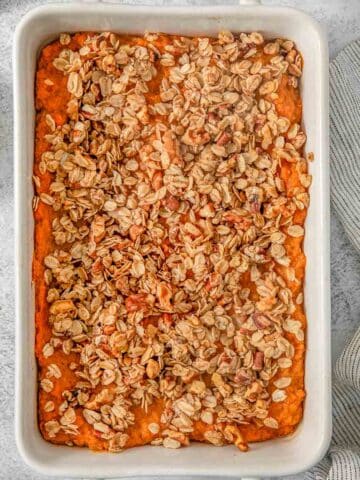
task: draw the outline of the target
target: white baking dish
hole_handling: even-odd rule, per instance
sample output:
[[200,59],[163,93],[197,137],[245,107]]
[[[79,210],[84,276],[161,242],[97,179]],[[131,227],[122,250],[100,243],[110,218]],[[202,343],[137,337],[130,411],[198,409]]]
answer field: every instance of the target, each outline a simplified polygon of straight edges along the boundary
[[[16,30],[14,53],[15,143],[16,239],[17,334],[16,351],[16,437],[19,450],[28,464],[45,474],[84,477],[101,477],[141,475],[264,476],[292,474],[309,468],[323,456],[328,446],[331,432],[330,359],[329,204],[328,137],[328,57],[326,40],[319,26],[305,14],[292,9],[260,6],[182,7],[147,7],[101,4],[74,3],[41,7],[30,12],[22,20]],[[171,33],[216,35],[219,30],[224,28],[234,31],[261,31],[268,37],[286,37],[295,41],[305,60],[302,88],[304,111],[303,122],[308,137],[307,150],[315,153],[315,162],[309,167],[314,180],[311,189],[311,203],[306,224],[305,252],[307,257],[305,303],[308,322],[306,368],[306,384],[307,396],[303,420],[294,436],[253,445],[248,453],[242,454],[233,446],[220,448],[199,444],[175,451],[151,447],[141,447],[128,450],[119,455],[105,453],[95,454],[86,449],[55,446],[43,441],[37,426],[37,399],[36,365],[34,353],[34,304],[31,280],[31,268],[33,245],[33,221],[31,205],[33,190],[31,182],[34,140],[34,76],[37,54],[41,46],[52,40],[61,32],[113,30],[117,32],[142,33],[146,30]]]

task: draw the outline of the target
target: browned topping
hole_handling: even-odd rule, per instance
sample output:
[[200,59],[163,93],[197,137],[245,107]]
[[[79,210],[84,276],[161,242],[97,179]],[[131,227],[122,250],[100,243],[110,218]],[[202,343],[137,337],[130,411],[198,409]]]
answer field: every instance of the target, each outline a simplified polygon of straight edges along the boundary
[[[123,44],[115,34],[105,33],[89,37],[79,52],[67,49],[71,36],[63,34],[60,41],[64,48],[53,65],[67,76],[69,122],[58,127],[51,115],[47,116],[49,150],[42,155],[41,170],[53,173],[49,193],[40,193],[38,201],[51,205],[56,215],[51,226],[56,247],[44,260],[52,339],[43,347],[43,355],[50,358],[57,349],[78,355],[71,366],[78,379],[76,394],[66,390],[58,420],[49,420],[44,427],[51,438],[61,431],[77,435],[76,416],[80,415],[108,444],[109,451],[118,452],[126,446],[129,436],[126,432],[134,422],[133,406],[140,406],[146,411],[157,397],[165,401],[160,425],[152,421],[147,428],[154,437],[152,443],[175,449],[186,444],[197,420],[208,426],[203,437],[215,446],[233,442],[241,451],[248,449],[236,425],[254,422],[276,430],[279,421],[269,415],[269,404],[286,400],[290,377],[273,376],[292,365],[294,348],[284,332],[291,332],[302,342],[305,336],[300,322],[291,318],[296,305],[303,302],[301,293],[294,299],[286,281],[294,274],[285,244],[287,237],[304,237],[304,228],[293,220],[296,210],[306,209],[309,199],[306,191],[311,181],[301,150],[306,138],[299,125],[278,114],[274,104],[283,73],[287,73],[293,86],[301,73],[301,58],[290,41],[279,39],[266,43],[260,33],[234,35],[223,31],[217,39],[176,39],[160,52],[151,42],[157,35],[147,35],[147,46]],[[278,173],[283,162],[295,163],[302,185],[289,195]],[[60,366],[52,362],[40,384],[43,390],[50,393],[62,374]],[[148,95],[148,84],[161,73],[162,77],[156,101]],[[46,412],[55,409],[51,401],[47,403]]]

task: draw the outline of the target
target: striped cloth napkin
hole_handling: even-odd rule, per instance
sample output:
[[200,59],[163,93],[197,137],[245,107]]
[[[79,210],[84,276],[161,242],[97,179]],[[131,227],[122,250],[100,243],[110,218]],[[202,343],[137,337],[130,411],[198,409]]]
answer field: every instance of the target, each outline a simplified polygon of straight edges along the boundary
[[[330,65],[330,139],[331,195],[332,205],[353,245],[360,251],[360,38],[346,47]],[[334,375],[333,392],[333,439],[327,455],[321,463],[305,474],[305,480],[360,480],[360,327],[336,363]]]

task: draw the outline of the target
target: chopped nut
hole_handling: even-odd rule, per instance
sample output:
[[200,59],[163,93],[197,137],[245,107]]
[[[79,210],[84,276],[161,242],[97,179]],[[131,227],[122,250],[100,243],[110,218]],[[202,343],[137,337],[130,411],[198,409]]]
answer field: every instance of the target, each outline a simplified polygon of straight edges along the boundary
[[156,378],[159,375],[160,369],[159,363],[152,359],[150,359],[147,365],[146,369],[146,373],[149,378],[152,379]]

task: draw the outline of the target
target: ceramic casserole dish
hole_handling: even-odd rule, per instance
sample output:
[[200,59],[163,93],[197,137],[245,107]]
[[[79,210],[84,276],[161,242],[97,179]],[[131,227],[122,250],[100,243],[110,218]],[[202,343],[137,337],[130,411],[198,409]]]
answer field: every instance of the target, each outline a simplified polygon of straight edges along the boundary
[[[16,439],[21,455],[29,465],[44,474],[77,477],[101,477],[187,475],[231,477],[254,477],[290,475],[307,469],[321,459],[329,444],[331,432],[330,314],[329,241],[328,100],[328,57],[326,39],[318,24],[302,12],[292,9],[251,4],[232,6],[180,7],[129,6],[105,3],[84,2],[67,4],[53,4],[34,9],[25,16],[16,29],[14,48],[15,169],[16,265]],[[301,86],[304,129],[307,135],[306,151],[314,152],[315,161],[309,166],[313,181],[310,191],[311,200],[306,222],[306,231],[304,248],[307,259],[305,287],[305,307],[308,325],[305,374],[306,400],[303,420],[292,436],[252,445],[250,452],[242,454],[233,446],[218,448],[205,444],[192,444],[188,448],[173,450],[145,447],[132,448],[120,454],[94,453],[87,449],[56,446],[44,441],[40,434],[37,423],[37,373],[34,349],[34,292],[32,283],[33,221],[31,202],[33,194],[32,177],[34,142],[34,82],[37,56],[41,48],[63,32],[96,31],[111,31],[130,34],[142,34],[144,30],[186,35],[215,35],[222,29],[233,31],[261,31],[266,38],[285,37],[294,40],[304,59],[304,69]]]

